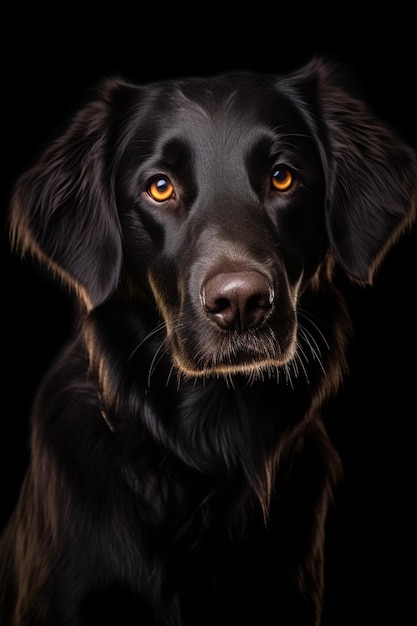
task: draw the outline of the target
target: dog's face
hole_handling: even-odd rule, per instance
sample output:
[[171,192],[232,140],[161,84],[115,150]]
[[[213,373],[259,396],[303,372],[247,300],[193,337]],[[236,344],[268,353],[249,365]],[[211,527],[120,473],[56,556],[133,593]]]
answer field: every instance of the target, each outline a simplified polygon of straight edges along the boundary
[[195,376],[223,373],[247,372],[280,366],[293,357],[296,343],[296,313],[298,293],[316,270],[325,250],[324,231],[324,175],[318,149],[302,116],[273,85],[271,80],[237,76],[205,81],[190,81],[186,85],[154,86],[141,99],[141,115],[123,153],[116,188],[124,238],[125,262],[136,283],[148,282],[165,323],[172,360],[181,372]]
[[72,287],[89,311],[114,298],[131,302],[138,315],[157,308],[161,323],[148,328],[149,338],[158,328],[163,342],[155,360],[166,353],[179,372],[187,376],[227,376],[242,372],[254,377],[304,359],[303,336],[312,354],[317,350],[300,325],[300,299],[307,290],[318,289],[330,281],[333,268],[337,263],[352,279],[367,283],[393,240],[415,218],[415,154],[366,112],[364,105],[333,84],[330,69],[317,58],[297,73],[281,77],[241,73],[213,78],[177,80],[136,87],[119,80],[107,80],[97,99],[80,111],[66,133],[49,148],[37,165],[18,181],[11,212],[13,237],[24,251],[28,249]]

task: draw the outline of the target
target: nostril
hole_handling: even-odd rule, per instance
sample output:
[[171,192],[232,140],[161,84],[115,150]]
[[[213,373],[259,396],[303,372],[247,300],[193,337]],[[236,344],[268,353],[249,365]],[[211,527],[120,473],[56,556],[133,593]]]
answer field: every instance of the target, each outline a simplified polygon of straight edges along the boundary
[[272,308],[273,296],[273,289],[267,277],[257,271],[222,272],[217,274],[207,280],[202,289],[202,303],[207,315],[222,328],[242,331],[256,326],[262,323]]
[[206,308],[209,313],[219,313],[225,310],[231,306],[231,302],[226,298],[221,297],[210,301],[208,305],[206,303]]

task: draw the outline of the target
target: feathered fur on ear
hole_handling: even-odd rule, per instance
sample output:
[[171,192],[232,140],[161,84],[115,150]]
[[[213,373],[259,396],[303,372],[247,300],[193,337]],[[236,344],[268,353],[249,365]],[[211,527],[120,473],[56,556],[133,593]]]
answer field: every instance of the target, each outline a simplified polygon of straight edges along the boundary
[[303,113],[309,121],[321,150],[327,185],[326,202],[326,216],[328,235],[335,259],[354,280],[370,284],[376,270],[388,250],[398,237],[403,232],[413,223],[416,214],[417,194],[417,157],[413,150],[399,139],[386,127],[369,113],[365,104],[350,95],[338,85],[333,73],[336,68],[320,59],[315,59],[290,80],[291,87],[304,102]]
[[120,81],[113,79],[105,83],[96,100],[85,106],[77,115],[67,131],[48,148],[38,163],[18,180],[12,198],[10,217],[12,244],[23,253],[29,252],[34,255],[45,265],[56,273],[73,289],[88,308],[93,308],[105,300],[117,286],[122,260],[121,232],[115,202],[111,168],[112,149],[107,143],[112,121],[112,97],[124,84]]

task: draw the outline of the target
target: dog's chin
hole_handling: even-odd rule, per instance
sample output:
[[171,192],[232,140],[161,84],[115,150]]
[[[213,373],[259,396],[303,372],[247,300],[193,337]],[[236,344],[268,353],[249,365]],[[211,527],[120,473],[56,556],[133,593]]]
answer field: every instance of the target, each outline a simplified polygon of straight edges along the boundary
[[232,351],[226,354],[216,353],[209,357],[206,353],[204,359],[199,360],[191,358],[186,352],[176,349],[172,349],[172,362],[179,375],[188,378],[224,378],[229,379],[236,375],[244,376],[252,380],[262,379],[266,376],[274,376],[280,368],[285,367],[294,358],[296,350],[296,341],[291,341],[287,349],[273,354],[268,354],[267,351],[262,351],[258,354],[250,351],[240,354]]
[[180,358],[174,357],[173,361],[178,374],[186,378],[224,378],[228,380],[232,377],[238,375],[247,377],[252,381],[260,379],[263,380],[265,376],[272,376],[276,374],[280,367],[284,366],[291,360],[279,361],[268,360],[255,362],[248,362],[240,364],[216,364],[211,366],[199,367],[191,362],[185,361]]

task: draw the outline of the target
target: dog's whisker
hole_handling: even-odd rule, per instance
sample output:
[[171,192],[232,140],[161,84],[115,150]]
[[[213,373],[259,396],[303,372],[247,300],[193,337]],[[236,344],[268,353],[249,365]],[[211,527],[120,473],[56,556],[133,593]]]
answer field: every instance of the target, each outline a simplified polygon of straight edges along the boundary
[[158,323],[153,330],[149,332],[146,336],[142,338],[131,352],[128,358],[128,361],[131,361],[137,351],[149,340],[154,336],[158,334],[161,330],[162,330],[167,327],[166,326],[165,322],[161,321],[163,322]]
[[[326,370],[323,363],[322,352],[318,341],[310,330],[305,326],[300,324],[299,327],[300,337],[304,340],[304,344],[308,347],[313,359],[317,361],[323,373],[327,376]],[[329,344],[325,336],[316,323],[315,323],[304,313],[301,315],[311,324],[314,331],[318,333],[320,341],[324,344],[323,347],[327,350],[329,350]],[[306,364],[308,362],[308,358],[306,352],[300,346],[300,352],[304,355]]]
[[[298,362],[307,382],[308,384],[309,382],[309,378],[306,367],[305,368],[304,359],[308,364],[308,360],[302,347],[300,345],[299,348],[299,352],[298,349],[294,358]],[[299,374],[299,370],[297,365],[297,370],[296,375],[298,376]]]
[[284,366],[285,375],[286,379],[286,384],[290,386],[293,391],[294,389],[294,387],[292,374],[293,370],[287,362]]
[[[175,370],[175,368],[173,364],[171,363],[167,377],[165,385],[167,389],[169,387],[170,381]],[[180,381],[177,376],[177,391],[179,391],[180,387]]]
[[311,324],[322,340],[324,342],[326,349],[330,349],[329,343],[328,342],[324,334],[317,324],[313,321],[311,313],[307,313],[307,312],[300,308],[298,312],[301,316]]
[[288,366],[291,370],[297,379],[299,375],[298,361],[299,363],[299,356],[297,352],[296,353],[289,366]]
[[149,367],[147,383],[149,389],[151,385],[151,378],[158,364],[166,353],[166,348],[165,341],[160,343],[153,356]]

